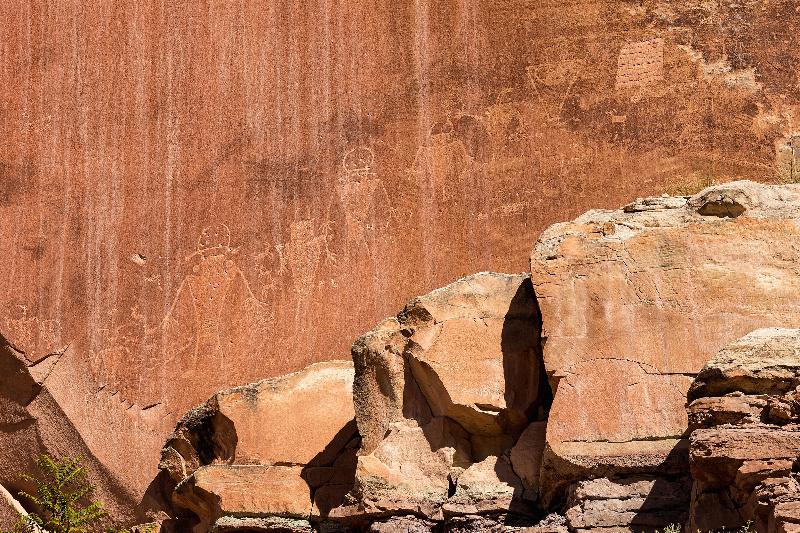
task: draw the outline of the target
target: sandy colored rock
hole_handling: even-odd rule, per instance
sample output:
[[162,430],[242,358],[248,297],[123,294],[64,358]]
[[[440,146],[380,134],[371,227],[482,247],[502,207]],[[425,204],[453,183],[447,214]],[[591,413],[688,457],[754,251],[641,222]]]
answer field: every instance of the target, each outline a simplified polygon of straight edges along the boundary
[[660,472],[675,474],[686,470],[689,443],[685,437],[687,422],[685,393],[692,379],[681,375],[663,375],[645,365],[623,360],[603,359],[578,364],[573,371],[560,380],[548,421],[546,443],[540,480],[541,496],[546,505],[561,497],[566,487],[574,480],[594,477],[636,473],[649,474]]
[[683,523],[686,517],[689,500],[689,484],[687,479],[670,480],[640,476],[612,480],[603,478],[578,482],[571,487],[566,518],[570,530],[580,531],[601,528],[617,528],[621,530],[637,529],[656,530],[671,524]]
[[[21,474],[38,474],[38,468],[34,461],[42,454],[48,454],[54,457],[83,456],[82,464],[87,468],[88,479],[96,486],[96,498],[104,503],[110,514],[110,519],[118,523],[131,523],[135,517],[139,498],[95,456],[50,391],[50,380],[36,371],[19,351],[12,346],[0,334],[0,485],[10,497],[22,504],[17,492],[24,490],[30,493],[34,488],[20,478]],[[9,527],[17,514],[7,506],[7,499],[0,496],[0,527]]]
[[238,517],[224,516],[217,520],[211,529],[211,533],[222,533],[247,531],[257,533],[313,533],[313,529],[311,523],[306,520],[278,517],[255,518],[251,517]]
[[299,372],[220,392],[185,416],[164,448],[162,467],[170,472],[177,482],[190,475],[196,467],[216,462],[270,465],[279,463],[305,465],[313,463],[320,466],[333,462],[339,453],[355,435],[352,395],[353,368],[351,362],[332,362],[314,364]]
[[[597,359],[625,359],[645,364],[662,373],[696,373],[723,346],[757,327],[759,323],[790,323],[798,307],[783,299],[796,287],[790,266],[794,257],[791,247],[799,233],[792,220],[800,213],[800,189],[796,186],[762,186],[747,181],[712,188],[690,200],[691,207],[644,212],[592,211],[569,223],[558,224],[543,232],[532,254],[532,279],[542,311],[546,339],[545,360],[548,373],[559,379],[579,362]],[[702,199],[720,190],[736,190],[753,197],[748,209],[735,219],[699,215]],[[788,249],[785,255],[766,253],[777,246]],[[624,331],[637,331],[636,337],[626,338]],[[569,276],[575,277],[573,284],[566,283]],[[700,316],[707,317],[706,321],[692,320]],[[746,257],[740,254],[746,245]],[[668,323],[670,328],[656,327]]]
[[796,324],[800,310],[792,295],[800,288],[794,265],[800,260],[800,229],[795,220],[800,214],[800,189],[797,185],[769,186],[743,181],[712,187],[682,202],[661,199],[641,200],[627,211],[590,211],[572,222],[556,224],[541,234],[531,257],[532,280],[542,312],[545,368],[556,391],[548,427],[548,468],[556,470],[547,483],[559,483],[560,473],[579,477],[589,470],[600,476],[618,472],[666,470],[675,458],[686,430],[685,396],[694,376],[721,347],[758,327]]
[[703,367],[689,393],[689,400],[704,397],[717,397],[732,392],[739,392],[745,394],[781,394],[794,389],[800,384],[800,329],[765,328],[754,331],[727,345],[722,349]]
[[307,519],[311,512],[311,498],[310,489],[301,476],[301,466],[225,465],[208,465],[200,468],[176,488],[175,498],[179,503],[195,512],[206,526],[213,524],[219,517],[227,515],[257,515]]
[[370,525],[369,533],[428,533],[434,530],[435,523],[412,516],[401,516],[399,517],[393,517],[385,521],[378,521]]
[[444,418],[435,418],[421,428],[411,421],[393,423],[386,436],[372,453],[359,456],[354,493],[361,504],[370,512],[399,514],[421,512],[433,518],[439,515],[439,508],[447,499],[451,480],[471,464],[470,448],[467,433],[456,424]]
[[[34,361],[71,344],[80,379],[51,392],[75,400],[59,403],[91,449],[113,438],[106,463],[141,494],[156,472],[155,461],[132,465],[129,456],[154,457],[181,414],[219,390],[300,369],[315,361],[346,356],[351,340],[413,296],[477,270],[522,271],[530,237],[552,222],[575,216],[591,207],[615,207],[635,197],[671,191],[683,194],[725,177],[797,179],[798,162],[795,118],[800,100],[792,67],[800,58],[793,41],[800,25],[792,2],[598,1],[577,8],[567,1],[427,2],[417,5],[361,0],[298,6],[258,0],[207,7],[204,3],[122,2],[62,3],[54,12],[37,3],[0,5],[4,50],[0,166],[0,329]],[[86,399],[102,387],[104,402],[86,407]]]
[[693,486],[689,527],[704,530],[733,529],[749,522],[755,530],[769,532],[791,530],[799,523],[796,502],[800,501],[800,487],[793,473],[800,448],[800,416],[797,405],[798,330],[771,328],[756,330],[722,348],[700,372],[690,390],[689,414],[692,424],[690,457]]
[[356,367],[355,402],[359,429],[368,451],[383,434],[387,423],[405,417],[425,419],[431,415],[450,417],[472,434],[493,435],[521,430],[526,426],[531,412],[535,412],[539,402],[540,361],[538,354],[538,310],[527,276],[490,273],[480,273],[460,280],[409,302],[395,320],[386,321],[354,343],[353,356]]
[[519,477],[525,488],[534,495],[538,494],[540,471],[545,446],[547,422],[533,422],[523,432],[510,452],[510,460],[514,471]]
[[[162,451],[161,469],[172,478],[175,488],[171,499],[179,509],[187,509],[199,516],[202,522],[193,531],[204,531],[222,518],[247,516],[259,518],[278,517],[306,520],[324,518],[332,508],[339,506],[353,486],[359,442],[354,420],[352,397],[353,368],[351,362],[333,361],[314,364],[299,372],[220,392],[185,415]],[[270,524],[257,526],[262,530],[281,531],[284,526],[302,530],[302,525]]]
[[508,458],[504,456],[490,456],[480,462],[474,463],[457,476],[455,492],[443,508],[446,514],[459,514],[464,515],[489,513],[506,512],[511,509],[515,497],[521,500],[523,488],[521,480],[514,471]]
[[[498,458],[508,453],[523,430],[546,408],[550,398],[542,390],[541,358],[538,344],[539,316],[528,276],[480,272],[411,301],[396,317],[385,321],[356,341],[352,350],[355,367],[354,400],[362,447],[359,454],[354,497],[365,505],[370,513],[400,514],[418,509],[432,519],[443,511],[456,515],[507,510],[513,497],[522,497],[522,489],[506,458],[497,464]],[[479,478],[460,488],[456,480],[463,476]],[[455,499],[448,502],[450,487],[455,486]],[[481,493],[480,480],[485,481],[485,494]],[[509,476],[498,478],[502,469]]]

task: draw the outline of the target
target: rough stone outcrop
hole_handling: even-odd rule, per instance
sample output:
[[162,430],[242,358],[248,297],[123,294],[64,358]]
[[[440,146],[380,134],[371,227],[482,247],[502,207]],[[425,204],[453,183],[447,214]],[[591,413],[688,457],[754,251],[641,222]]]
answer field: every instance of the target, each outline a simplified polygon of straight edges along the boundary
[[48,454],[56,458],[82,456],[84,464],[87,468],[89,481],[96,486],[96,498],[104,503],[110,514],[109,526],[113,522],[126,524],[133,521],[139,500],[92,452],[51,394],[47,374],[41,374],[41,369],[32,367],[25,357],[0,335],[0,527],[10,528],[18,517],[18,505],[30,505],[29,501],[17,496],[20,491],[32,492],[32,486],[20,477],[22,473],[35,475],[38,471],[35,461],[40,454]]
[[[312,517],[324,516],[332,508],[341,505],[344,495],[352,489],[355,466],[355,455],[359,440],[355,425],[352,397],[353,363],[335,361],[315,364],[299,372],[218,393],[185,416],[163,448],[160,467],[173,481],[172,503],[178,508],[192,511],[200,521],[194,525],[195,531],[228,531],[236,520],[247,518],[258,519],[265,523],[276,520],[287,527],[309,528]],[[188,528],[186,520],[179,527]]]
[[285,2],[262,0],[220,3],[100,0],[93,2],[59,2],[57,12],[38,2],[2,1],[0,164],[0,331],[33,360],[71,345],[74,353],[59,363],[68,378],[50,390],[95,456],[141,497],[155,473],[158,450],[182,414],[217,391],[300,369],[314,362],[347,355],[352,340],[415,295],[476,270],[523,271],[531,237],[554,221],[568,219],[592,207],[613,207],[635,196],[694,189],[729,176],[798,180],[800,92],[794,65],[800,64],[800,18],[795,1],[621,0],[517,0]]
[[800,261],[800,185],[770,186],[742,181],[709,188],[687,199],[661,198],[641,199],[618,211],[591,211],[573,221],[552,226],[538,240],[531,258],[532,280],[543,317],[544,364],[555,394],[549,420],[542,481],[545,500],[562,497],[570,479],[593,477],[659,473],[670,476],[686,470],[687,420],[683,406],[694,376],[721,346],[758,327],[795,325],[800,317],[800,303],[795,296],[800,288],[797,266]]
[[[550,400],[541,370],[538,310],[528,276],[483,273],[464,278],[410,302],[396,318],[389,319],[356,341],[352,349],[356,372],[354,391],[357,424],[363,440],[359,454],[354,493],[361,514],[392,515],[415,512],[435,520],[446,516],[508,511],[516,501],[535,500],[539,475],[533,471],[536,458],[513,452],[512,448],[531,421],[543,418]],[[519,445],[535,452],[541,431],[527,432]],[[514,460],[521,466],[515,471]]]
[[668,480],[650,476],[629,476],[614,480],[603,478],[581,481],[571,486],[567,504],[566,523],[570,531],[579,532],[596,530],[603,531],[653,531],[671,524],[683,524],[687,519],[690,490],[690,484],[687,479]]
[[[642,198],[617,211],[592,211],[574,221],[553,226],[538,241],[531,260],[531,274],[478,273],[410,301],[397,316],[386,319],[352,344],[353,363],[315,364],[301,372],[220,393],[185,416],[162,451],[161,469],[173,481],[172,505],[194,514],[194,531],[522,531],[647,531],[684,523],[703,530],[738,527],[751,520],[759,532],[785,532],[800,524],[800,486],[793,473],[800,450],[800,333],[778,328],[799,320],[800,185],[772,186],[736,182],[706,189],[693,197]],[[539,518],[555,510],[561,517]]]
[[800,485],[797,478],[797,463],[800,453],[800,330],[769,328],[754,331],[724,347],[699,373],[689,392],[688,415],[692,432],[690,454],[692,477],[694,481],[692,492],[690,530],[735,529],[749,522],[758,533],[780,533],[800,530]]

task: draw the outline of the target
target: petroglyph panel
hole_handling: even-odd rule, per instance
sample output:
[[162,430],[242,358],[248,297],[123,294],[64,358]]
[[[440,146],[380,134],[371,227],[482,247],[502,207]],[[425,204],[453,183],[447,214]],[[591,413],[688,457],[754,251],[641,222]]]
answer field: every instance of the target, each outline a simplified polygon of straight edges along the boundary
[[[530,244],[544,227],[596,207],[615,208],[636,197],[680,191],[693,179],[795,179],[800,97],[796,70],[785,66],[800,63],[800,15],[788,1],[745,3],[589,0],[422,2],[414,10],[399,2],[356,0],[299,7],[288,2],[216,2],[212,11],[201,2],[116,2],[101,0],[42,10],[39,2],[0,2],[0,70],[7,74],[0,86],[0,331],[34,358],[71,346],[73,356],[57,365],[75,364],[61,396],[75,402],[73,424],[101,442],[103,427],[114,427],[121,451],[138,446],[216,390],[296,370],[314,361],[348,357],[351,341],[412,298],[474,271],[525,271]],[[120,417],[92,404],[100,390],[121,405],[145,407],[142,427],[157,410],[164,416],[147,429],[119,425]],[[123,462],[114,468],[140,468]]]
[[664,79],[664,40],[659,38],[624,45],[619,53],[615,86],[617,90],[642,89],[658,86]]

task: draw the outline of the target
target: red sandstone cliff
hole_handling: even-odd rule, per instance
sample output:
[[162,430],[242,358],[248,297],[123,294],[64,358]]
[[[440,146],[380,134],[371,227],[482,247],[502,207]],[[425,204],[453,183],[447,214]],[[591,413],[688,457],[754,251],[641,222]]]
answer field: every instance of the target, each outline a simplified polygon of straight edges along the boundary
[[799,165],[796,139],[798,15],[794,1],[748,2],[646,1],[348,2],[285,4],[274,2],[7,2],[0,5],[0,68],[3,73],[0,146],[0,329],[28,364],[53,365],[48,388],[86,446],[131,492],[142,495],[153,476],[160,443],[184,412],[217,390],[302,368],[315,361],[346,357],[350,341],[410,298],[472,271],[523,271],[528,246],[545,226],[593,207],[615,207],[636,196],[694,187],[716,178],[795,179]]

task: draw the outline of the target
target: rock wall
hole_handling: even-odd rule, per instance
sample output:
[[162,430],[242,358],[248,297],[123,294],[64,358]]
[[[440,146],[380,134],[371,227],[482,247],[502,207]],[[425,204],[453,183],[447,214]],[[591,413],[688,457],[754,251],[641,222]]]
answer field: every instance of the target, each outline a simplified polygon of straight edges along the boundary
[[19,476],[24,473],[35,475],[38,471],[35,461],[41,454],[48,454],[54,457],[83,457],[83,465],[87,467],[89,481],[96,486],[95,498],[102,502],[111,515],[111,519],[103,524],[109,526],[113,522],[129,523],[148,510],[139,505],[143,497],[126,489],[125,483],[109,470],[94,455],[50,392],[49,365],[27,365],[23,356],[0,335],[0,528],[12,528],[18,520],[19,508],[21,504],[30,508],[31,502],[18,495],[19,491],[34,492],[34,486]]
[[[613,207],[634,196],[696,187],[716,178],[795,179],[797,174],[797,106],[798,14],[794,2],[615,1],[360,1],[292,4],[263,0],[199,3],[148,0],[143,2],[3,3],[1,29],[0,224],[0,329],[32,365],[70,345],[69,357],[59,358],[50,390],[90,450],[133,491],[142,494],[153,475],[159,444],[184,412],[217,390],[302,368],[315,361],[345,356],[351,340],[407,300],[473,271],[523,271],[528,243],[547,225],[594,207]],[[132,452],[145,464],[130,465]]]
[[785,533],[800,528],[797,429],[800,412],[800,332],[779,327],[797,320],[800,185],[769,186],[743,181],[712,187],[694,196],[641,198],[619,210],[594,211],[545,231],[532,252],[531,275],[487,273],[471,275],[409,302],[402,311],[355,340],[352,361],[315,364],[300,372],[221,392],[188,413],[162,449],[160,491],[164,531],[504,532],[563,533],[655,531],[672,524],[703,531],[749,527],[759,533]]

